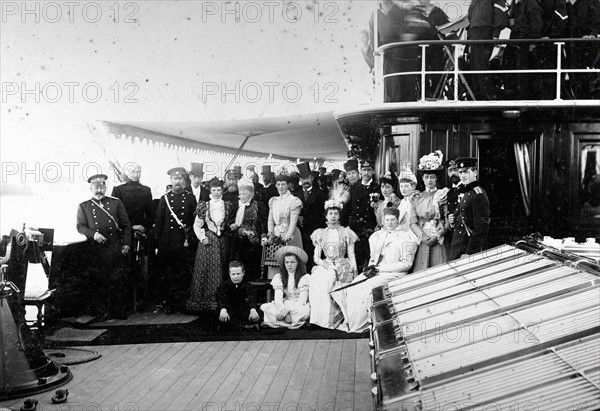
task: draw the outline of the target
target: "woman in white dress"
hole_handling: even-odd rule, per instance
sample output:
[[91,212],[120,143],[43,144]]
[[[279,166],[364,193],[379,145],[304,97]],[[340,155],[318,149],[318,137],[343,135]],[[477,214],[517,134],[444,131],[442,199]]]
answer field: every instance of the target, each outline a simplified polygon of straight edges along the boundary
[[342,227],[339,223],[340,215],[343,204],[329,199],[325,204],[327,228],[315,230],[311,236],[315,249],[313,257],[315,264],[310,277],[311,314],[310,323],[326,328],[335,329],[343,322],[342,312],[329,293],[335,287],[350,283],[357,274],[357,268],[354,251],[354,244],[358,239],[357,235],[348,227]]
[[331,294],[342,310],[345,321],[340,328],[350,332],[364,332],[368,327],[368,309],[371,299],[371,290],[405,276],[412,266],[414,258],[418,245],[418,240],[412,232],[401,229],[398,223],[399,212],[398,208],[384,208],[384,227],[370,236],[369,241],[371,253],[367,271],[374,275],[369,278],[364,273],[355,278],[354,283],[359,282],[359,284]]
[[274,292],[274,301],[269,303],[262,304],[260,307],[264,314],[264,325],[273,328],[281,328],[281,327],[293,329],[301,327],[309,318],[310,314],[309,295],[309,281],[310,275],[306,274],[305,265],[308,260],[308,256],[301,248],[294,246],[285,246],[276,251],[276,258],[282,268],[279,273],[275,275],[271,282]]
[[399,189],[402,199],[398,207],[400,212],[399,217],[399,225],[404,231],[410,230],[411,216],[413,212],[414,204],[419,195],[419,192],[415,190],[416,186],[416,181],[408,178],[401,178],[399,181]]
[[[303,206],[301,200],[290,193],[290,177],[284,174],[280,174],[275,177],[276,185],[279,195],[271,198],[268,203],[269,207],[268,226],[268,237],[263,237],[262,242],[262,246],[267,246],[266,255],[273,258],[277,250],[284,245],[293,245],[302,249],[302,240],[300,231],[297,227],[298,220]],[[269,267],[269,279],[279,270],[279,267],[274,266],[275,262],[272,262]]]

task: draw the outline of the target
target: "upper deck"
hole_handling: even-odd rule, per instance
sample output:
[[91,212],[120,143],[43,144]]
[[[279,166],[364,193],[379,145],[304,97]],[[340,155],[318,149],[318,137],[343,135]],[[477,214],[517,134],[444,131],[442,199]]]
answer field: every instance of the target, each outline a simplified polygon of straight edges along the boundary
[[[582,112],[587,116],[598,117],[600,105],[600,38],[572,39],[558,39],[514,40],[510,39],[488,40],[452,40],[400,42],[385,44],[374,51],[374,90],[372,103],[353,108],[336,111],[335,115],[338,121],[351,117],[398,115],[425,117],[430,113],[445,114],[460,113],[464,115],[503,113],[505,117],[518,116],[518,112],[506,113],[511,110],[522,111],[564,113]],[[495,66],[493,70],[471,70],[467,62],[469,53],[464,53],[469,47],[487,45],[494,48],[492,55]],[[483,93],[477,90],[478,76],[487,78],[491,85],[491,93]],[[527,58],[527,65],[521,62]]]
[[[450,40],[390,43],[379,47],[374,54],[374,91],[371,103],[335,112],[336,120],[350,147],[349,155],[374,160],[377,175],[391,169],[399,175],[414,175],[419,157],[439,149],[446,159],[466,156],[479,158],[479,181],[486,190],[491,201],[493,244],[507,242],[536,231],[558,238],[575,237],[582,242],[587,237],[597,237],[600,229],[600,208],[599,204],[600,160],[600,38],[584,39],[492,40]],[[473,46],[493,49],[492,56],[503,56],[492,70],[472,70],[465,61],[465,49]],[[442,177],[441,185],[448,184]]]

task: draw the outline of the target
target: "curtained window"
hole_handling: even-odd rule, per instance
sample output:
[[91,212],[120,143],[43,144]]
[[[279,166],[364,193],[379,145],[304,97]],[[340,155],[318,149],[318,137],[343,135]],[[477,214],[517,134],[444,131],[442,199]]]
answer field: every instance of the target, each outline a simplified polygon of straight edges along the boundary
[[580,177],[579,177],[582,208],[583,215],[598,218],[600,217],[600,144],[594,143],[592,144],[586,144],[581,148],[580,157]]
[[533,183],[532,166],[533,160],[531,156],[532,152],[530,145],[532,143],[522,142],[514,142],[514,149],[517,169],[522,202],[527,216],[531,216],[532,181]]

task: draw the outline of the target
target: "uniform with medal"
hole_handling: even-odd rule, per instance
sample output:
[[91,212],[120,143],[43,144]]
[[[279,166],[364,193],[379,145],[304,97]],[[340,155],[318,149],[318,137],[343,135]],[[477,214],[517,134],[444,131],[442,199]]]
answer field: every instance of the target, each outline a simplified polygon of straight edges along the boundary
[[105,319],[107,315],[116,318],[126,318],[125,295],[124,291],[127,280],[127,271],[125,255],[129,254],[131,241],[131,225],[123,203],[117,198],[105,196],[107,175],[99,174],[88,178],[93,195],[91,199],[79,204],[77,212],[77,231],[86,236],[90,247],[88,279],[85,286],[87,297],[87,313]]
[[[473,178],[472,181],[464,180],[463,175],[477,165],[477,158],[460,158],[456,160],[464,187],[464,193],[459,195],[459,202],[456,210],[454,214],[454,228],[450,253],[448,259],[449,261],[460,258],[461,256],[473,254],[484,250],[489,232],[490,216],[490,207],[489,200],[486,193],[479,185],[477,180]],[[476,171],[471,171],[475,177]]]
[[[157,260],[162,273],[162,282],[160,290],[166,304],[165,312],[182,311],[184,307],[191,276],[189,263],[190,253],[194,254],[196,250],[189,250],[191,241],[187,236],[194,236],[193,229],[194,213],[198,204],[193,194],[179,189],[175,183],[173,189],[161,197],[157,208],[154,231],[155,242],[158,246]],[[186,171],[183,167],[177,167],[167,171],[172,180],[184,185],[183,178]]]

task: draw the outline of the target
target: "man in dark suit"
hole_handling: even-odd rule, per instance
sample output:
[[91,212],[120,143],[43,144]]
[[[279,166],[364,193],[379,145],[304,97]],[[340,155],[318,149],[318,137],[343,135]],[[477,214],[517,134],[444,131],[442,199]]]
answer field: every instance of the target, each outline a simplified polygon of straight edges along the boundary
[[92,176],[88,180],[92,194],[92,198],[80,204],[77,211],[77,231],[87,237],[90,248],[91,261],[88,275],[89,297],[88,313],[105,320],[107,316],[120,319],[126,319],[126,297],[127,271],[125,255],[130,252],[131,240],[131,225],[123,203],[117,198],[105,196],[107,175],[100,174]]
[[163,308],[167,314],[184,309],[191,278],[190,261],[196,250],[189,250],[190,236],[195,236],[193,229],[194,215],[197,205],[194,195],[184,190],[185,186],[184,176],[186,171],[182,166],[168,170],[173,189],[162,196],[157,207],[154,232],[155,242],[158,246],[157,253],[158,264],[162,272],[162,283],[160,287],[162,294]]
[[233,234],[231,250],[232,254],[231,259],[241,261],[246,268],[245,272],[247,280],[254,280],[260,278],[261,270],[261,238],[267,236],[268,228],[267,230],[268,209],[265,204],[254,199],[254,189],[252,185],[243,184],[238,187],[239,196],[239,200],[236,208],[235,221],[230,227]]
[[370,253],[368,239],[373,232],[376,226],[376,218],[373,209],[370,204],[370,199],[369,192],[361,182],[360,177],[358,163],[357,159],[351,159],[344,164],[349,184],[350,199],[348,205],[343,212],[342,221],[347,221],[348,225],[357,235],[359,240],[355,245],[356,264],[360,267],[368,260]]
[[196,202],[205,201],[210,201],[210,194],[209,190],[202,186],[202,180],[204,175],[202,163],[191,163],[191,169],[189,173],[191,183],[188,187],[187,185],[184,190],[194,195]]
[[126,211],[132,227],[132,243],[130,244],[132,252],[129,254],[130,262],[129,280],[127,286],[127,292],[133,299],[133,309],[136,310],[138,302],[142,301],[147,299],[148,259],[146,250],[147,248],[147,236],[153,223],[153,212],[152,193],[150,188],[140,183],[141,169],[140,165],[136,165],[127,171],[127,175],[128,181],[124,184],[114,187],[112,191],[112,196],[122,201]]
[[448,260],[451,261],[458,258],[485,250],[486,243],[489,232],[490,218],[490,207],[489,200],[486,193],[479,185],[477,178],[477,158],[457,158],[456,162],[461,181],[464,186],[464,193],[459,195],[459,202],[453,217],[449,218],[451,224],[454,228],[450,253]]
[[264,184],[261,197],[265,205],[269,206],[269,201],[271,198],[279,195],[278,191],[275,185],[275,175],[271,170],[271,166],[267,165],[262,167],[263,182]]
[[307,272],[310,272],[314,263],[312,256],[314,252],[314,246],[310,236],[316,229],[325,227],[325,220],[324,205],[327,200],[327,196],[324,192],[320,190],[316,184],[315,178],[311,170],[308,162],[296,164],[299,171],[301,187],[292,193],[302,201],[303,205],[299,219],[298,224],[302,237],[303,248],[309,256],[309,260],[307,264]]

